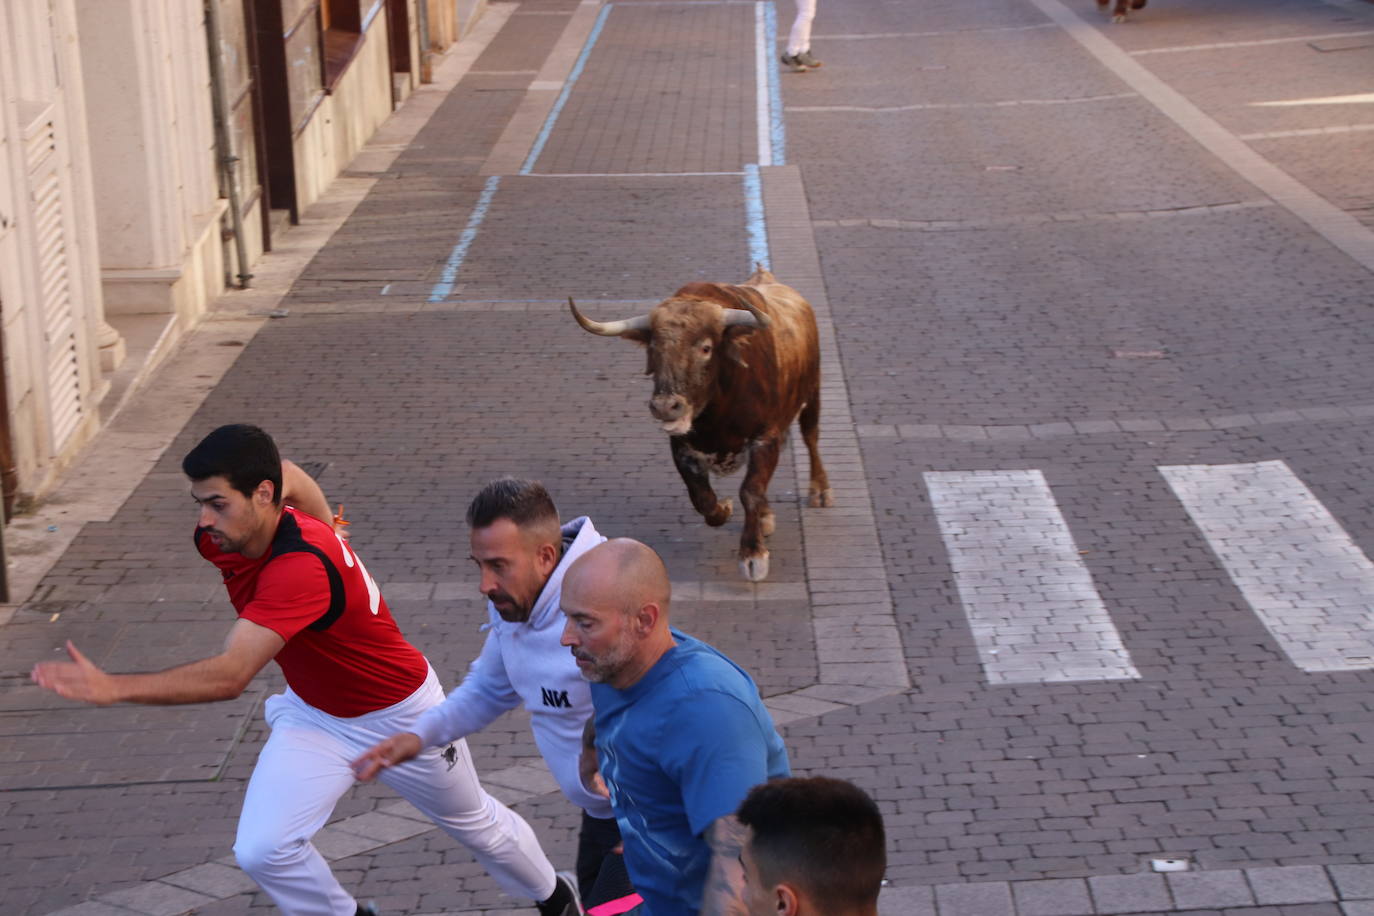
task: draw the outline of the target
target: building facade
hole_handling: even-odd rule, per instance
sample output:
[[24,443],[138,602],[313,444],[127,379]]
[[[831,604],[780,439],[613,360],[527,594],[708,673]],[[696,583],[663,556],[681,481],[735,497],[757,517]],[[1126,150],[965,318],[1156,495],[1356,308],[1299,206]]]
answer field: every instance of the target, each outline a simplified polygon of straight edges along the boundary
[[75,14],[70,0],[38,3],[8,0],[0,8],[0,334],[3,338],[5,412],[0,437],[0,481],[4,481],[7,507],[12,510],[15,494],[45,484],[54,471],[55,457],[72,454],[98,427],[98,406],[105,392],[98,349],[104,319],[80,62],[75,43]]
[[7,516],[26,500],[41,498],[119,400],[230,287],[250,284],[253,265],[322,193],[399,103],[420,83],[426,54],[458,39],[480,11],[480,0],[0,0],[0,358],[0,474]]

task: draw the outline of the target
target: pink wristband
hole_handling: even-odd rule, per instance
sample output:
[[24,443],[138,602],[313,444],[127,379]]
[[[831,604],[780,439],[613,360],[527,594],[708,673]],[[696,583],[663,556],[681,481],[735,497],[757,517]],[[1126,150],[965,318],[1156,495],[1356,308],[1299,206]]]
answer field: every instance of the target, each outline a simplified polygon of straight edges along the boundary
[[617,916],[628,912],[643,902],[642,897],[636,893],[600,904],[586,910],[587,916]]

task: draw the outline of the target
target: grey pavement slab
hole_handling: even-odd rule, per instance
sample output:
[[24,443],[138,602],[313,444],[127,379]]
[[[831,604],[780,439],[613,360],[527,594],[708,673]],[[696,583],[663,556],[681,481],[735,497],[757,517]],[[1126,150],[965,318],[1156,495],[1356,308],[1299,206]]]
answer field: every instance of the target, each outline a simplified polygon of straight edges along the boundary
[[104,894],[98,900],[149,916],[174,916],[210,902],[212,898],[180,888],[158,882],[150,882],[136,887]]
[[969,916],[1011,916],[1014,912],[1012,897],[1009,886],[999,882],[987,883],[976,883],[937,885],[935,889],[936,906],[939,911],[965,913]]
[[1011,886],[1018,916],[1089,916],[1096,912],[1086,882],[1080,879],[1050,879],[1046,880],[1019,882]]
[[1324,869],[1314,866],[1283,868],[1272,867],[1247,869],[1246,876],[1253,890],[1257,902],[1261,904],[1291,904],[1318,903],[1339,899]]
[[1336,865],[1328,868],[1328,873],[1332,879],[1340,896],[1344,899],[1374,899],[1374,865]]
[[1171,898],[1163,875],[1147,874],[1132,875],[1107,875],[1095,876],[1088,879],[1096,911],[1102,914],[1118,914],[1171,910]]
[[234,866],[216,862],[210,862],[159,878],[159,882],[179,887],[214,898],[221,899],[255,891],[257,887],[253,879]]
[[1243,873],[1236,871],[1217,872],[1193,872],[1171,873],[1165,877],[1178,909],[1224,909],[1254,905],[1255,897],[1245,880]]

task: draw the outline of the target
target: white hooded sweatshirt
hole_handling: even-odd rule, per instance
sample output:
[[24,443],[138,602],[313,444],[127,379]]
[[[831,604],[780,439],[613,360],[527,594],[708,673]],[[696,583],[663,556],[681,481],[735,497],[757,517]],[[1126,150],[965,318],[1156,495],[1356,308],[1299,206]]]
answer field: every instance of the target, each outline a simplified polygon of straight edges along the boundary
[[561,607],[561,584],[567,568],[582,554],[606,540],[584,515],[561,526],[565,546],[562,558],[541,591],[526,622],[506,622],[488,601],[488,638],[464,679],[443,702],[425,712],[418,720],[414,729],[426,747],[443,745],[481,730],[502,714],[522,703],[531,714],[533,735],[541,753],[566,798],[595,818],[613,817],[610,801],[583,788],[578,768],[584,724],[593,713],[589,684],[581,675],[569,648],[559,645],[566,620]]

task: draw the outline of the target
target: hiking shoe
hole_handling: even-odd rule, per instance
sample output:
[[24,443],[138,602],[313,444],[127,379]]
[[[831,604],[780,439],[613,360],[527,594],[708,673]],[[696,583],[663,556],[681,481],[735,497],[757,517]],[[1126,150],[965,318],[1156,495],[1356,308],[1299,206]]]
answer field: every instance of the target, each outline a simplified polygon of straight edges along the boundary
[[796,72],[803,72],[821,67],[822,63],[813,56],[808,48],[794,55],[785,54],[781,55],[781,62]]
[[369,901],[365,903],[355,901],[356,905],[356,912],[355,916],[379,916],[379,911],[375,901]]
[[540,916],[585,916],[585,912],[578,894],[575,878],[568,872],[557,872],[555,889],[548,899],[536,905]]

